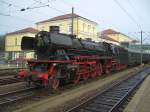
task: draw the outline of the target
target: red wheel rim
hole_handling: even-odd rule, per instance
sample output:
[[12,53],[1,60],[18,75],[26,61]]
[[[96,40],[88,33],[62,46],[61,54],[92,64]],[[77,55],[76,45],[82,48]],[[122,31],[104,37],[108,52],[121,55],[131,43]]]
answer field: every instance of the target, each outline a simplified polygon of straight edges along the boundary
[[73,84],[77,84],[80,80],[80,75],[76,75],[78,76],[75,76],[75,78],[73,82],[75,83]]
[[59,87],[60,81],[59,79],[52,79],[52,87],[53,89],[57,89]]

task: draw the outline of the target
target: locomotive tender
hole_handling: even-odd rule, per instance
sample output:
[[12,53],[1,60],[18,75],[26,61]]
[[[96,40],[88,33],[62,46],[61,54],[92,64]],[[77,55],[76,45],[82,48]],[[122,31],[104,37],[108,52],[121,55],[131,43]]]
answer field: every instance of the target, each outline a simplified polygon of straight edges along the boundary
[[[80,80],[86,80],[90,77],[94,78],[104,73],[108,74],[113,71],[118,71],[122,69],[127,67],[129,65],[140,64],[139,60],[140,56],[141,55],[137,52],[133,52],[127,49],[111,44],[104,42],[94,42],[90,40],[84,40],[75,38],[75,36],[66,34],[59,33],[59,27],[57,26],[51,26],[49,32],[45,31],[41,31],[34,37],[28,37],[24,36],[22,40],[21,46],[22,50],[35,50],[36,56],[37,54],[37,59],[32,60],[34,59],[27,60],[28,64],[29,70],[23,70],[19,72],[19,77],[26,79],[30,85],[31,82],[37,85],[40,85],[54,89],[56,89],[62,84],[69,83],[73,83],[77,84]],[[144,63],[150,61],[150,54],[143,54],[144,59]]]

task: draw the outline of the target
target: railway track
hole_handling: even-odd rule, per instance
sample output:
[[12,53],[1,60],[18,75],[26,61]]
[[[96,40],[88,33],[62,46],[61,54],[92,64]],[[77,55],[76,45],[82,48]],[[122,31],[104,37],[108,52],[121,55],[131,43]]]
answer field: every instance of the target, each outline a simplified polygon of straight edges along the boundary
[[37,88],[35,87],[29,87],[31,88],[27,88],[23,89],[10,92],[4,94],[0,94],[0,106],[1,106],[5,105],[9,103],[16,102],[16,101],[24,99],[33,95],[33,90]]
[[103,91],[102,91],[98,93],[94,96],[91,97],[84,102],[74,107],[67,111],[68,112],[117,112],[121,111],[120,109],[122,105],[127,99],[130,94],[135,90],[138,85],[140,85],[143,80],[147,77],[150,72],[150,68],[147,68],[140,72],[139,72],[133,76],[132,76],[125,80],[121,82],[116,83],[116,84],[111,87],[109,87]]
[[16,75],[20,69],[27,69],[25,68],[8,68],[6,69],[0,69],[0,76],[5,76],[12,75]]
[[17,74],[17,70],[15,71],[4,71],[0,72],[0,77],[7,76],[15,76]]
[[14,83],[22,82],[24,81],[18,78],[12,77],[7,77],[5,78],[0,78],[0,86]]
[[19,68],[6,68],[0,69],[0,71],[7,71],[11,70],[12,71],[13,70],[24,69],[26,68],[17,67]]

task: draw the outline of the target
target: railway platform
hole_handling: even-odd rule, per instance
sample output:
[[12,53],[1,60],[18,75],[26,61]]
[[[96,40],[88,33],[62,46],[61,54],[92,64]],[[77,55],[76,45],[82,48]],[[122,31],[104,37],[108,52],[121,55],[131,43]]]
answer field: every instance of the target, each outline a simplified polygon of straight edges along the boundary
[[128,104],[124,111],[125,112],[150,112],[150,90],[149,85],[150,87],[150,75],[149,75],[142,84],[135,94],[131,100]]

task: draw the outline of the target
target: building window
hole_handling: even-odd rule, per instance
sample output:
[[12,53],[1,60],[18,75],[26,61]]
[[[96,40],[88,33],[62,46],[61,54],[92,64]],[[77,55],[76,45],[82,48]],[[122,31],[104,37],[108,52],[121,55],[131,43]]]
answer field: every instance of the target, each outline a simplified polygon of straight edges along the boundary
[[82,28],[83,26],[83,31],[85,31],[85,23],[81,24],[83,25]]
[[90,33],[91,27],[92,26],[88,25],[88,33]]
[[17,47],[17,38],[15,38],[15,44]]
[[93,29],[93,35],[95,31],[95,30],[94,26]]
[[43,30],[44,32],[44,26],[43,26],[40,28],[42,32]]
[[68,31],[70,34],[72,30],[72,26],[70,22],[68,25]]
[[63,32],[63,25],[61,24],[59,24],[59,28],[60,32]]

